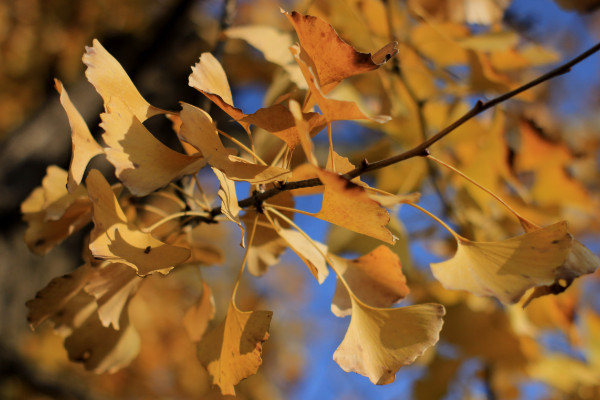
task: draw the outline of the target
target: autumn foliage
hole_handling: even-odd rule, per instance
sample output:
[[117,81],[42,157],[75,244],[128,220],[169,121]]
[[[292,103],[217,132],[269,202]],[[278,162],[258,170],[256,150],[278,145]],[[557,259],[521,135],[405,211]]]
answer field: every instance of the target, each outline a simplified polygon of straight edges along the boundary
[[[312,14],[280,10],[290,30],[263,25],[233,26],[222,33],[229,40],[243,40],[278,69],[263,108],[251,112],[235,106],[226,70],[216,56],[206,51],[191,68],[188,84],[208,99],[207,105],[181,102],[179,110],[164,110],[147,103],[118,61],[96,39],[84,52],[85,75],[103,100],[104,111],[100,116],[101,137],[95,139],[60,80],[54,82],[71,127],[72,157],[68,171],[51,165],[40,186],[22,203],[21,211],[28,227],[24,238],[31,251],[44,255],[76,231],[88,231],[79,269],[53,280],[27,303],[29,325],[35,329],[47,320],[62,338],[70,359],[99,374],[124,369],[137,357],[142,341],[132,318],[132,300],[151,275],[169,277],[208,268],[228,258],[208,237],[212,229],[232,228],[236,240],[226,245],[244,249],[233,286],[217,297],[206,279],[194,287],[195,303],[185,310],[181,323],[197,347],[197,357],[222,395],[235,395],[237,383],[257,373],[276,313],[261,309],[244,309],[237,300],[239,286],[246,280],[269,273],[288,249],[297,255],[315,281],[337,280],[330,311],[337,317],[349,317],[347,331],[331,355],[342,370],[362,375],[378,386],[392,383],[399,369],[417,361],[428,371],[414,390],[420,398],[439,398],[460,364],[437,350],[438,341],[455,346],[461,357],[481,357],[489,368],[491,389],[502,399],[527,374],[552,385],[551,362],[534,338],[545,326],[563,331],[576,343],[593,346],[586,338],[598,333],[600,318],[591,308],[581,312],[585,333],[576,333],[569,305],[580,302],[579,282],[595,272],[600,260],[576,238],[598,214],[596,201],[576,175],[565,172],[576,157],[566,143],[549,139],[531,117],[504,106],[510,97],[523,104],[538,104],[544,93],[536,90],[543,81],[562,74],[585,56],[527,87],[533,67],[558,64],[553,50],[517,40],[517,33],[504,29],[491,8],[487,21],[468,21],[468,15],[446,14],[428,8],[426,1],[410,1],[398,10],[376,0],[348,2],[355,18],[333,18],[339,11],[313,7]],[[400,207],[415,209],[449,234],[429,249],[440,257],[426,269],[413,267],[408,249],[412,240],[397,212]],[[379,140],[359,154],[346,152],[336,138],[336,123],[352,120],[365,125]],[[328,242],[316,241],[294,219],[299,213],[332,225]],[[587,362],[567,359],[596,380],[573,381],[598,392],[598,345]],[[419,202],[430,184],[452,209],[436,215]],[[144,124],[149,118],[167,118],[172,126],[170,146],[157,138]],[[222,130],[211,115],[217,106],[242,128],[245,137]],[[296,209],[296,200],[305,195],[319,196],[318,212]],[[101,171],[87,165],[100,155],[114,168]],[[490,30],[474,33],[464,22],[484,23]],[[469,67],[465,80],[455,79],[452,67]],[[203,178],[209,174],[220,184],[217,191]],[[491,100],[474,103],[468,99],[484,93]],[[486,337],[487,346],[473,337]],[[214,298],[229,299],[220,305]]]

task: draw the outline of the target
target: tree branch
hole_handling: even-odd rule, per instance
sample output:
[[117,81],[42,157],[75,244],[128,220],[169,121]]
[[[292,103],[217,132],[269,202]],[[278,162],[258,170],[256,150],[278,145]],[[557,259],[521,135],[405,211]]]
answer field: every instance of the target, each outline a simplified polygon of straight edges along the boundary
[[[485,102],[480,100],[464,115],[448,126],[420,144],[404,152],[385,159],[370,163],[365,161],[358,167],[341,176],[349,180],[368,172],[374,171],[414,157],[423,157],[429,155],[429,147],[439,141],[469,120],[483,112],[519,94],[555,77],[563,75],[569,72],[571,68],[600,50],[600,42],[578,56],[531,81],[511,91]],[[323,183],[317,178],[284,183],[265,191],[255,193],[250,197],[239,201],[238,204],[241,208],[258,207],[266,200],[282,192],[302,188],[319,186]],[[213,217],[221,213],[220,207],[216,207],[210,212]]]

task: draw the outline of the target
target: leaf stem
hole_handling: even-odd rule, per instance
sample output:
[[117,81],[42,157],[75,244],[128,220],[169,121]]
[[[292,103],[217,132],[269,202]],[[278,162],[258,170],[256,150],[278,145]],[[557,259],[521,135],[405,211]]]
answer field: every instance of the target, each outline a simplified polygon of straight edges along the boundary
[[[217,129],[218,132],[233,142],[254,157],[255,161],[257,161],[264,166],[268,165],[255,153],[254,149],[254,145],[252,144],[253,149],[248,148],[248,147],[238,140],[227,133],[219,129]],[[250,134],[249,137],[251,138]]]
[[417,209],[427,215],[433,219],[443,227],[458,241],[458,240],[463,241],[467,241],[467,239],[463,237],[456,232],[448,225],[438,217],[432,213],[420,206],[414,203],[410,202],[407,203],[407,204]]

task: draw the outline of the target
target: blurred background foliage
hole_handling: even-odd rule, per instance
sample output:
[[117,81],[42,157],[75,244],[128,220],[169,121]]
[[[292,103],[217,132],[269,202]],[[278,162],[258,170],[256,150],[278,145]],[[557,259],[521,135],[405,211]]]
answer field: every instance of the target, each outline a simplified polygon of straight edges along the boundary
[[[427,120],[427,134],[434,133],[465,111],[474,99],[503,93],[600,40],[598,1],[456,0],[321,0],[279,3],[274,0],[237,1],[203,0],[113,0],[91,1],[45,0],[3,0],[0,4],[0,235],[0,399],[155,399],[222,398],[218,391],[211,388],[181,321],[200,281],[192,270],[149,279],[133,303],[132,317],[142,337],[142,352],[130,367],[111,375],[94,375],[69,362],[59,339],[48,326],[32,334],[27,325],[25,303],[53,277],[72,271],[80,262],[82,236],[74,236],[44,257],[31,255],[22,240],[24,229],[18,206],[41,180],[49,164],[67,167],[70,155],[69,128],[51,81],[58,76],[97,137],[102,103],[83,75],[82,53],[95,37],[118,59],[144,96],[155,106],[177,110],[179,100],[207,107],[206,100],[186,83],[191,67],[205,50],[222,59],[237,105],[251,113],[282,90],[272,85],[281,70],[241,40],[223,38],[224,28],[255,23],[292,31],[278,7],[321,16],[360,51],[372,51],[390,38],[383,18],[391,18],[400,47],[399,63],[404,81],[391,83],[397,96],[381,107],[395,119],[377,132],[358,124],[334,124],[337,151],[357,160],[383,158],[420,141],[417,107]],[[329,310],[333,279],[317,288],[292,256],[259,280],[248,280],[239,300],[243,307],[272,309],[276,312],[259,374],[238,385],[239,399],[378,398],[395,399],[482,398],[599,398],[600,329],[598,275],[584,278],[561,296],[537,300],[525,312],[461,293],[448,292],[419,280],[428,278],[428,262],[446,258],[453,251],[449,241],[418,214],[401,209],[395,229],[407,239],[396,245],[413,291],[412,302],[436,299],[448,307],[441,343],[415,365],[401,370],[395,384],[374,388],[361,377],[343,373],[330,358],[348,322],[331,317]],[[449,136],[435,152],[499,193],[518,200],[517,188],[524,188],[534,206],[515,200],[517,210],[543,224],[566,215],[574,232],[597,254],[600,249],[597,203],[600,186],[597,170],[600,124],[599,58],[595,56],[564,76],[471,122]],[[482,239],[513,232],[517,226],[457,177],[442,172],[432,173],[421,160],[410,160],[367,177],[383,190],[400,193],[421,189],[425,205],[452,220],[461,231]],[[241,256],[231,250],[239,240],[227,228],[205,233],[228,257],[225,265],[212,271],[203,269],[219,304],[225,304],[235,273],[227,266],[239,264]],[[464,41],[488,32],[510,32],[518,44],[497,52],[490,43],[469,42],[471,47],[484,46],[480,53],[465,52]],[[355,255],[374,248],[370,240],[330,233],[330,250]],[[373,75],[352,82],[363,97],[377,97],[378,85]],[[511,186],[480,165],[509,169],[520,184]],[[215,107],[210,111],[222,129],[240,129]],[[169,143],[164,123],[151,121],[152,132]],[[305,227],[315,238],[325,240],[322,224]],[[566,171],[566,175],[545,174],[550,170]],[[297,207],[315,207],[309,199]],[[538,165],[541,156],[551,164]]]

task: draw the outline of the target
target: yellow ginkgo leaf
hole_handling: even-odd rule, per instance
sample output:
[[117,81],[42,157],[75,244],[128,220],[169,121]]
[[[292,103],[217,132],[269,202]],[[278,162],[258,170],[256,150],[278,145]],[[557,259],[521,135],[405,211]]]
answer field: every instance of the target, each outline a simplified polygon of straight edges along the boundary
[[129,318],[127,312],[121,313],[117,324],[119,330],[104,326],[100,319],[95,298],[84,291],[84,287],[95,276],[96,270],[87,264],[66,275],[52,280],[47,286],[37,293],[35,298],[26,303],[29,309],[28,320],[31,327],[35,328],[46,320],[52,321],[56,332],[65,338],[65,344],[70,360],[83,363],[86,369],[99,373],[114,372],[130,363],[139,352],[140,344],[139,336],[133,327],[129,323]]
[[93,39],[93,47],[86,47],[86,52],[83,56],[82,60],[87,67],[86,74],[87,79],[96,89],[103,99],[105,106],[115,98],[117,98],[127,106],[139,121],[144,121],[152,116],[167,113],[167,111],[159,109],[150,105],[141,95],[121,65],[100,43],[97,39]]
[[59,312],[65,314],[64,309],[67,304],[79,293],[88,282],[93,270],[89,264],[85,264],[70,273],[53,279],[41,290],[37,292],[35,298],[27,302],[26,305],[29,310],[27,320],[31,328],[35,329],[48,319]]
[[356,51],[353,47],[342,40],[331,25],[316,17],[309,15],[303,15],[295,11],[284,13],[296,31],[301,45],[311,59],[315,69],[314,73],[318,77],[317,84],[324,88],[325,92],[332,87],[346,78],[359,74],[377,69],[397,53],[396,42],[392,42],[385,46],[373,55]]
[[221,211],[226,218],[238,225],[241,231],[242,235],[240,246],[245,248],[244,239],[244,229],[239,218],[239,213],[241,209],[238,204],[237,196],[234,182],[226,177],[223,172],[216,168],[212,168],[220,183],[220,187],[218,194],[221,200]]
[[258,311],[244,312],[239,310],[231,301],[225,319],[218,327],[204,335],[198,346],[198,356],[202,365],[208,370],[212,383],[219,386],[223,395],[235,395],[234,386],[243,379],[256,373],[261,363],[262,344],[268,339],[268,332],[272,316],[272,311]]
[[[243,118],[242,121],[247,122],[263,129],[284,141],[292,151],[299,143],[299,137],[298,128],[294,117],[284,105],[280,104],[276,104],[266,108],[262,108],[251,114]],[[324,127],[326,123],[322,114],[312,112],[310,113],[301,113],[302,119],[306,124],[306,130],[311,137],[315,135]]]
[[326,256],[327,254],[327,246],[321,243],[311,239],[297,231],[290,229],[284,229],[276,225],[276,231],[287,243],[292,250],[298,255],[307,266],[319,284],[323,283],[329,272],[327,266]]
[[241,109],[234,107],[231,91],[225,72],[217,59],[210,53],[202,53],[198,62],[192,68],[192,72],[189,77],[189,85],[202,93],[240,124],[248,131],[250,123],[239,121],[246,116]]
[[215,308],[214,298],[210,287],[204,282],[202,282],[203,291],[201,296],[196,303],[187,309],[183,318],[183,324],[192,341],[195,342],[199,342],[207,329],[210,321],[214,318]]
[[437,304],[422,304],[398,308],[373,308],[359,302],[352,298],[352,311],[350,325],[342,342],[333,355],[334,359],[345,372],[355,372],[369,378],[372,383],[382,385],[394,382],[396,373],[402,366],[410,364],[438,341],[445,313],[444,306]]
[[175,266],[186,261],[190,255],[190,249],[169,245],[153,237],[150,233],[142,232],[128,222],[121,208],[108,183],[98,170],[91,170],[86,180],[89,196],[93,204],[93,212],[94,228],[91,233],[89,247],[94,257],[128,265],[136,270],[138,275],[144,276],[157,271],[165,274]]
[[[409,291],[398,256],[386,246],[381,245],[368,254],[353,260],[349,260],[332,255],[328,256],[335,263],[334,270],[340,274],[356,296],[363,302],[374,307],[389,307],[407,296]],[[338,278],[336,288],[331,307],[333,313],[340,318],[351,314],[352,302],[347,290]]]
[[211,166],[220,170],[230,179],[237,181],[246,181],[252,183],[265,183],[283,179],[292,173],[289,170],[277,167],[266,166],[255,164],[241,158],[231,155],[229,151],[224,147],[218,135],[218,133],[209,115],[204,111],[196,107],[182,102],[182,110],[180,114],[182,121],[180,133],[181,138],[195,147],[202,152],[207,161]]
[[462,238],[457,238],[458,248],[453,258],[444,262],[431,264],[433,275],[448,289],[466,290],[478,295],[495,297],[504,303],[511,304],[517,302],[527,289],[537,286],[550,284],[554,281],[556,270],[564,266],[572,246],[572,236],[568,233],[566,222],[562,221],[538,230],[498,242],[475,242]]
[[223,32],[227,37],[232,38],[243,39],[255,48],[262,52],[266,60],[281,66],[285,66],[294,62],[292,57],[289,51],[289,47],[293,44],[291,34],[287,32],[282,32],[273,27],[264,25],[248,25],[244,26],[237,26],[229,28]]
[[118,98],[112,98],[106,107],[108,112],[101,114],[102,121],[101,126],[105,131],[103,138],[108,147],[105,151],[107,158],[115,167],[117,176],[132,193],[137,196],[144,196],[155,190],[167,185],[172,181],[186,175],[195,173],[205,165],[206,161],[201,154],[195,154],[191,156],[179,153],[167,147],[152,135],[129,109],[125,103]]
[[125,264],[117,263],[110,263],[95,268],[94,273],[90,278],[84,289],[88,293],[92,295],[96,300],[99,318],[103,326],[108,327],[112,326],[116,331],[120,329],[119,322],[121,318],[121,314],[130,298],[134,296],[143,279],[137,275],[134,270]]
[[56,166],[49,166],[42,182],[42,186],[35,189],[25,200],[21,205],[21,211],[28,226],[26,231],[24,240],[31,251],[37,254],[45,254],[55,246],[74,232],[91,222],[91,205],[85,187],[80,185],[71,194],[67,191],[65,184],[68,172]]
[[128,312],[123,312],[119,321],[120,330],[116,330],[103,326],[97,313],[93,313],[65,339],[64,345],[71,360],[83,363],[85,368],[99,374],[104,373],[113,373],[130,364],[139,352],[141,341],[138,333],[129,320]]
[[313,215],[318,218],[362,234],[373,237],[390,244],[394,243],[395,239],[389,230],[385,227],[390,219],[386,210],[368,196],[363,188],[347,180],[335,173],[315,168],[319,178],[324,185],[324,192],[321,210]]
[[67,115],[71,129],[72,153],[69,171],[67,188],[70,193],[80,184],[87,166],[90,160],[97,155],[105,153],[103,149],[93,138],[85,121],[81,115],[73,105],[62,83],[57,79],[55,79],[55,87],[59,94],[61,104]]
[[301,47],[295,45],[290,48],[304,76],[312,95],[315,96],[316,102],[321,110],[327,122],[342,120],[371,120],[380,123],[384,123],[390,120],[390,116],[369,116],[360,110],[356,102],[332,99],[325,96],[325,92],[320,85],[314,72],[310,67],[311,60]]

